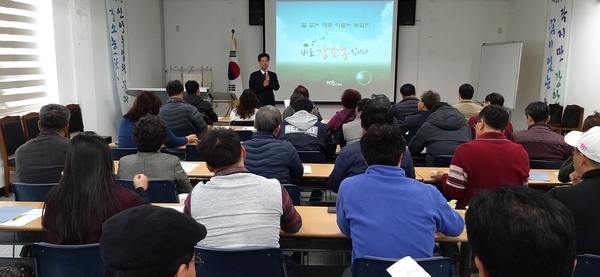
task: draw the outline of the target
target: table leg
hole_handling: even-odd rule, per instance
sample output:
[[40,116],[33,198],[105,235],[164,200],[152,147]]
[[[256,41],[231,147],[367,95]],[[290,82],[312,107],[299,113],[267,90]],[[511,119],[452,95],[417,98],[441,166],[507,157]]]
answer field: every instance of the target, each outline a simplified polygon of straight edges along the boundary
[[459,257],[459,276],[462,277],[469,277],[471,272],[469,268],[471,256],[471,248],[468,242],[461,242],[461,247]]

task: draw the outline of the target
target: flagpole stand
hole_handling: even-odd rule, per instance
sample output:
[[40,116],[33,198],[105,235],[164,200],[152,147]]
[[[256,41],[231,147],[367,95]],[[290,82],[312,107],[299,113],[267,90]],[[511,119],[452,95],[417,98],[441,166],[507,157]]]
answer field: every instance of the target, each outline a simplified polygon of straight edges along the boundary
[[227,92],[210,92],[208,93],[212,103],[227,103],[228,107],[228,109],[225,115],[226,116],[228,116],[235,106],[235,104],[239,101],[235,93]]

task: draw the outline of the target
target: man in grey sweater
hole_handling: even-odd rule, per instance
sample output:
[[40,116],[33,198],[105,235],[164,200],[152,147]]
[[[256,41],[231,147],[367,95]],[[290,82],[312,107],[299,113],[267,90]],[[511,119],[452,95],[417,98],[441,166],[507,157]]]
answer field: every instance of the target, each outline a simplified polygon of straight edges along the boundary
[[200,152],[206,160],[206,167],[215,174],[206,184],[196,186],[186,199],[184,211],[207,228],[208,236],[197,244],[201,247],[218,249],[245,248],[279,248],[279,234],[281,228],[284,232],[293,233],[298,232],[302,225],[302,219],[295,209],[287,191],[276,179],[269,179],[248,172],[244,166],[245,150],[241,145],[239,138],[234,131],[226,129],[215,129],[207,132],[198,143]]
[[188,103],[184,100],[183,85],[179,80],[169,81],[166,87],[167,92],[169,96],[169,100],[161,108],[159,112],[159,116],[167,125],[171,130],[175,136],[186,136],[192,134],[200,134],[207,130],[207,125],[202,116],[196,108]]

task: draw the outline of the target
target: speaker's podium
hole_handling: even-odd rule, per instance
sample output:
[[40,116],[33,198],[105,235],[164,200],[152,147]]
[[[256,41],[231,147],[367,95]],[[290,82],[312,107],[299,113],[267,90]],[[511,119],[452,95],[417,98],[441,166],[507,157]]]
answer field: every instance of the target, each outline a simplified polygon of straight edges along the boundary
[[233,109],[238,96],[234,93],[230,92],[208,92],[209,100],[210,98],[211,103],[227,103],[228,105],[228,109],[225,115],[226,116],[228,116]]

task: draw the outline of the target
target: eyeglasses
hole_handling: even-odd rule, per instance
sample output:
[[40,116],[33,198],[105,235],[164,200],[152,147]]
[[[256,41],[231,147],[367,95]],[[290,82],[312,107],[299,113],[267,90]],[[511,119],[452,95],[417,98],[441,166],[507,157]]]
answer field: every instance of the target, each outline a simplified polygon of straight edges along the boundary
[[194,265],[196,269],[200,267],[204,264],[204,261],[199,257],[195,257],[194,261]]

